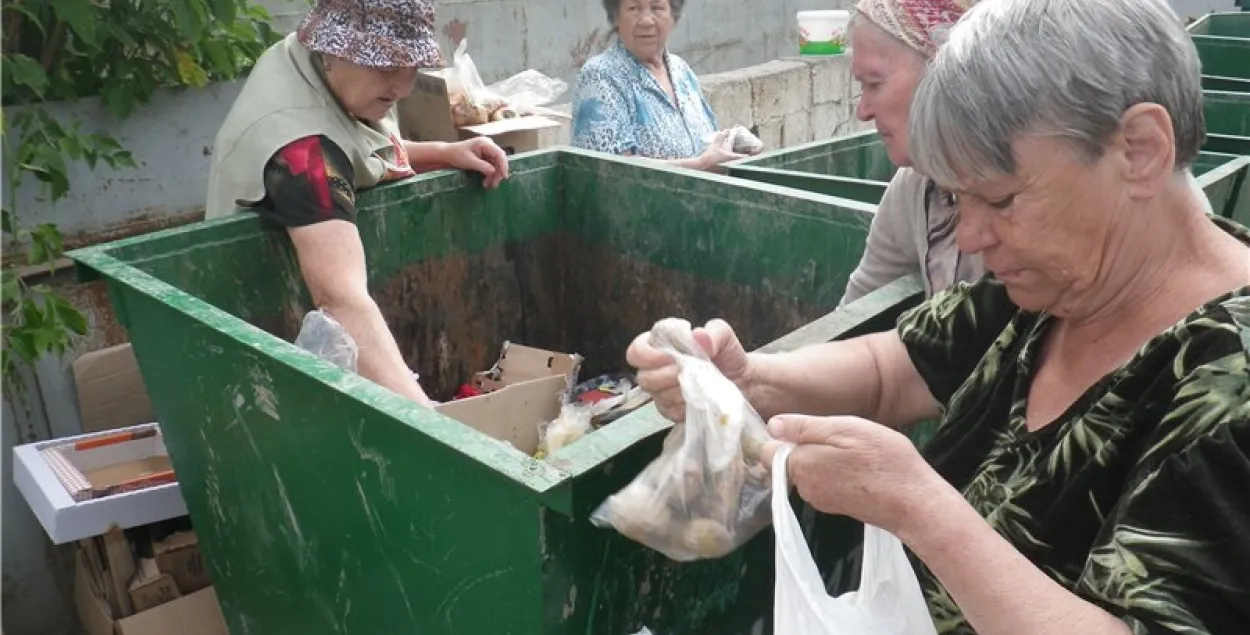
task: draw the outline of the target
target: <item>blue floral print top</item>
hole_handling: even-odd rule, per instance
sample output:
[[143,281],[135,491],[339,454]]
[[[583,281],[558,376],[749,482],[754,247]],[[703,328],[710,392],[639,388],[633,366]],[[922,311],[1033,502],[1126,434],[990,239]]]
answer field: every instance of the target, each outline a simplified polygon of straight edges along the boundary
[[703,138],[717,129],[715,115],[703,97],[697,77],[688,65],[677,55],[666,53],[667,64],[677,103],[673,101],[641,62],[618,41],[611,47],[587,61],[580,72],[573,103],[572,146],[618,155],[630,154],[657,159],[680,159],[698,156],[707,147]]

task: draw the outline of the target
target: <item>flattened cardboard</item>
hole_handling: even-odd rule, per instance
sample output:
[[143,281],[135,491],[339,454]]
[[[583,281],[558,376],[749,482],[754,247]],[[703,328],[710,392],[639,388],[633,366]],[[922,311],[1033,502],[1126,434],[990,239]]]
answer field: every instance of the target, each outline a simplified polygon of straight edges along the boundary
[[401,134],[407,139],[418,141],[431,141],[454,142],[478,136],[488,136],[509,154],[531,151],[539,148],[539,130],[559,126],[559,122],[540,116],[524,116],[502,121],[460,128],[455,126],[451,113],[450,98],[445,80],[433,71],[423,71],[418,73],[412,94],[397,104],[397,113]]
[[87,635],[114,635],[114,622],[108,602],[101,598],[103,591],[95,587],[87,552],[82,549],[77,549],[75,556],[74,600],[80,623]]
[[154,422],[155,416],[131,344],[128,343],[87,353],[75,360],[72,366],[83,430],[88,433]]
[[582,360],[580,355],[555,352],[505,341],[497,361],[492,369],[474,374],[473,385],[484,392],[490,392],[512,385],[545,377],[556,376],[566,377],[576,374],[580,367]]
[[539,439],[538,428],[540,424],[551,421],[559,415],[561,397],[567,386],[567,378],[562,375],[555,375],[514,384],[484,395],[445,403],[436,406],[435,410],[498,440],[506,441],[521,452],[532,455],[537,451]]

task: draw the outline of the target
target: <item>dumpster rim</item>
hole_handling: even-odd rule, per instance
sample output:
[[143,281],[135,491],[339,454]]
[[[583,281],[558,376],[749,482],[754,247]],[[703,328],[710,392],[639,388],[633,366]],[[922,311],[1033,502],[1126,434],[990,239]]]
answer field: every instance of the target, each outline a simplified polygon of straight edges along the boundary
[[[66,254],[79,266],[94,270],[110,284],[120,285],[157,301],[201,325],[225,336],[243,346],[259,350],[276,362],[317,382],[386,416],[381,419],[387,425],[398,423],[422,434],[452,451],[469,457],[485,468],[532,492],[550,504],[558,502],[544,497],[570,481],[570,475],[549,463],[532,457],[456,420],[417,404],[355,373],[351,373],[237,317],[114,257],[101,247],[94,246]],[[249,217],[232,218],[224,222],[255,222]]]
[[[809,345],[828,342],[845,333],[854,331],[885,310],[905,300],[919,296],[923,297],[924,287],[919,276],[912,274],[897,279],[850,303],[841,304],[833,310],[758,348],[754,352],[773,354],[791,351]],[[674,423],[660,415],[654,404],[649,404],[600,429],[595,430],[553,454],[548,458],[575,479],[602,464],[605,457],[610,457],[657,434],[670,430]],[[616,428],[623,423],[631,423],[628,432],[645,431],[642,436],[625,433],[626,427]]]

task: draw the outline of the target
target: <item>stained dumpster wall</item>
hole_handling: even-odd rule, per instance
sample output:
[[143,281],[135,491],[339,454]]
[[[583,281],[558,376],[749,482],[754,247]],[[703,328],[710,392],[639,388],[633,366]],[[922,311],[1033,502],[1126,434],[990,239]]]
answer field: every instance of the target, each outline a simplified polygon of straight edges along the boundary
[[[212,139],[240,87],[236,81],[202,89],[159,94],[149,106],[121,123],[102,114],[95,99],[53,106],[58,115],[82,118],[85,130],[107,130],[134,153],[139,170],[91,172],[75,165],[70,195],[52,208],[37,202],[33,183],[19,191],[16,203],[25,223],[56,222],[68,233],[93,242],[189,221],[201,213]],[[452,41],[468,36],[474,60],[487,82],[532,67],[572,82],[580,63],[610,43],[609,27],[599,1],[573,2],[566,0],[445,0],[438,3],[439,31],[445,51],[452,51]],[[800,9],[846,6],[849,0],[784,0],[770,4],[738,0],[687,0],[684,15],[672,37],[673,48],[701,74],[747,66],[794,52],[793,14]],[[3,471],[3,631],[8,635],[40,635],[63,632],[73,624],[66,551],[51,548],[40,527],[13,486],[8,460]],[[78,355],[116,342],[121,335],[104,297],[77,287],[74,302],[88,313],[94,332],[61,359],[44,359],[37,366],[27,404],[4,403],[3,449],[6,459],[17,444],[77,433],[81,428],[67,364]],[[302,0],[260,0],[273,14],[275,28],[284,32],[294,27],[308,4]]]
[[[811,67],[806,81],[789,60],[758,64],[793,53],[793,14],[800,9],[846,7],[850,0],[777,0],[687,0],[685,14],[673,35],[673,48],[699,72],[711,103],[724,123],[751,126],[771,145],[796,143],[842,133],[858,127],[850,118],[855,91],[843,61],[821,68]],[[78,165],[71,176],[75,189],[53,209],[36,202],[33,187],[20,192],[17,205],[26,223],[57,222],[68,232],[89,235],[95,240],[181,223],[200,215],[212,139],[240,86],[236,83],[223,83],[201,90],[161,93],[150,106],[121,124],[101,115],[94,99],[54,108],[55,112],[80,116],[88,129],[106,129],[134,152],[141,168],[122,172],[91,172]],[[87,311],[93,333],[61,359],[42,359],[32,374],[30,400],[26,405],[3,402],[3,554],[3,632],[9,635],[41,635],[65,632],[73,623],[66,550],[53,549],[12,483],[10,459],[13,445],[74,434],[81,430],[68,365],[77,355],[122,341],[123,336],[100,289],[78,286],[63,278],[77,306]],[[454,39],[468,36],[476,63],[487,82],[531,66],[571,81],[579,63],[605,46],[610,38],[600,3],[593,0],[442,0],[438,4],[440,38],[448,52]],[[277,30],[294,28],[308,3],[303,0],[260,0],[273,15]],[[1182,17],[1232,8],[1232,0],[1172,0]],[[770,103],[774,94],[790,95],[782,104]]]

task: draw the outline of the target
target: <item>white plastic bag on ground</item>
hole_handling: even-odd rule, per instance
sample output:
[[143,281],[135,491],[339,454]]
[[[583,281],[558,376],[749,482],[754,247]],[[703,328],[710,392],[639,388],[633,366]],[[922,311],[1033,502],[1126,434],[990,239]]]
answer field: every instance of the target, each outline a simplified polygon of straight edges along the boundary
[[862,568],[859,589],[834,597],[828,595],[788,498],[787,463],[792,447],[787,445],[776,452],[772,468],[772,512],[775,535],[776,571],[774,618],[774,635],[935,635],[936,631],[928,610],[915,573],[899,539],[885,530],[865,524]]

